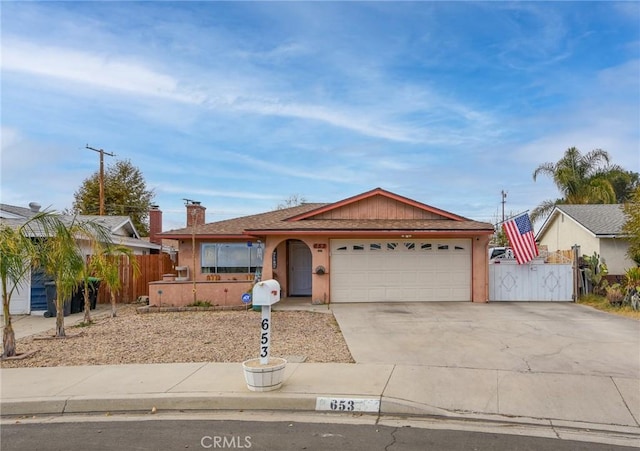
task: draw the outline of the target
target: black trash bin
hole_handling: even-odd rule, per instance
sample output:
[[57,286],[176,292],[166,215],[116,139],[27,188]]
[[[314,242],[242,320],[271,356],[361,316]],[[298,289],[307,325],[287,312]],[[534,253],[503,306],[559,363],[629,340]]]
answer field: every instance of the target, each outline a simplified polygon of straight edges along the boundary
[[100,285],[100,279],[95,277],[89,277],[89,288],[90,306],[91,310],[96,309],[97,299],[98,293]]
[[[45,282],[45,289],[47,301],[47,310],[44,315],[46,317],[55,317],[57,314],[57,308],[56,304],[57,294],[57,290],[55,282]],[[71,312],[71,299],[66,299],[63,305],[63,315],[68,316]]]
[[84,309],[84,288],[83,284],[75,289],[71,299],[70,313],[73,314],[82,312]]

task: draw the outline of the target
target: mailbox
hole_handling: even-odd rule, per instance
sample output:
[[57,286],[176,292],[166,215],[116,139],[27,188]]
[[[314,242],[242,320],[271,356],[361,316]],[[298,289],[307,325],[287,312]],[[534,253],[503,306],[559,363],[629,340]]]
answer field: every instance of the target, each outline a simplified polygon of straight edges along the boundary
[[280,285],[276,280],[271,279],[259,282],[254,286],[252,299],[254,306],[269,306],[277,303],[280,299]]

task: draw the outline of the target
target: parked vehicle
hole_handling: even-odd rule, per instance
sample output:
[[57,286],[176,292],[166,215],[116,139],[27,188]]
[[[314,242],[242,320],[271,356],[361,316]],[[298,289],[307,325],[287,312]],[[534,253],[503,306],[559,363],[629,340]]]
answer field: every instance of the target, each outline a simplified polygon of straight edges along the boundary
[[497,258],[513,258],[513,253],[510,247],[490,247],[488,251],[488,256],[490,261],[491,260]]

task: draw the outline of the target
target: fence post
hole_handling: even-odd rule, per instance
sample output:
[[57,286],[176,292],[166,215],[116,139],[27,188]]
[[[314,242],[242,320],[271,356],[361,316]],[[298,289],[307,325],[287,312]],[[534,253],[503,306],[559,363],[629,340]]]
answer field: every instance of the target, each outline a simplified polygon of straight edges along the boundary
[[580,278],[581,276],[579,266],[579,258],[580,246],[576,244],[572,246],[573,256],[573,301],[577,303],[580,293]]

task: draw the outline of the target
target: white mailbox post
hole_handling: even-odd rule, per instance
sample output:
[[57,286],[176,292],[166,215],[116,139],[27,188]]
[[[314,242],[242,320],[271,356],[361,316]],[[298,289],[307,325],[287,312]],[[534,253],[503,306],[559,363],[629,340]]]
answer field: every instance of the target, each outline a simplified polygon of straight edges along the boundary
[[270,346],[271,310],[271,305],[280,301],[280,285],[276,280],[271,279],[259,282],[253,287],[253,305],[261,306],[262,316],[261,326],[260,349],[259,358],[260,356],[260,364],[264,365],[269,362]]

